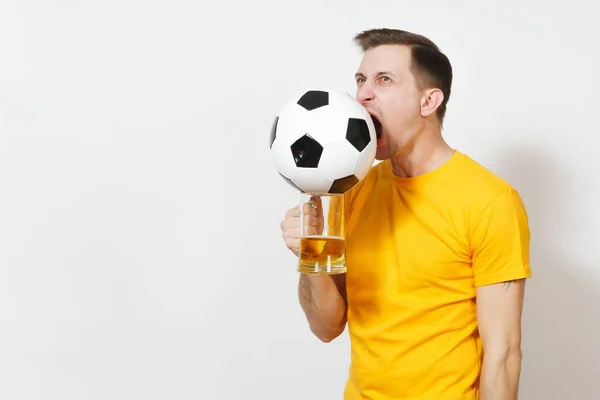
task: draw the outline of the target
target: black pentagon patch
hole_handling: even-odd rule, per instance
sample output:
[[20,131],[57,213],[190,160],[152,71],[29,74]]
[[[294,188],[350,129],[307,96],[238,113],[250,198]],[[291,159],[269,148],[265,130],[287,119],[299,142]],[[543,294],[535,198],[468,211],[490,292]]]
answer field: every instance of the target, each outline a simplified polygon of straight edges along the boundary
[[272,125],[270,136],[269,148],[272,148],[272,146],[276,137],[276,134],[278,122],[279,117],[277,116],[276,116]]
[[282,178],[292,187],[300,192],[304,193],[303,192],[299,187],[298,187],[289,179],[283,175],[284,174],[279,173]]
[[349,118],[347,128],[346,139],[360,152],[370,143],[371,139],[367,122],[363,119]]
[[347,177],[335,180],[330,188],[329,193],[343,194],[349,190],[356,185],[359,181],[357,177],[353,175]]
[[317,168],[323,149],[322,145],[320,144],[309,135],[307,133],[291,145],[291,150],[297,167],[312,168]]
[[316,109],[320,107],[327,106],[329,103],[329,96],[328,92],[322,91],[308,91],[298,100],[297,104],[309,111]]

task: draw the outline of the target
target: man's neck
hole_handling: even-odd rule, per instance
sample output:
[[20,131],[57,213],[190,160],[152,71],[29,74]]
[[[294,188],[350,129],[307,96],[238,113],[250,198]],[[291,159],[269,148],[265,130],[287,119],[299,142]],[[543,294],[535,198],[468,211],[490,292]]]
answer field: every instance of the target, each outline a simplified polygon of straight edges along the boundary
[[406,178],[422,175],[432,171],[444,165],[454,154],[454,150],[443,140],[440,130],[436,132],[423,132],[415,143],[410,147],[405,149],[399,154],[393,157],[390,161],[392,169],[395,175]]

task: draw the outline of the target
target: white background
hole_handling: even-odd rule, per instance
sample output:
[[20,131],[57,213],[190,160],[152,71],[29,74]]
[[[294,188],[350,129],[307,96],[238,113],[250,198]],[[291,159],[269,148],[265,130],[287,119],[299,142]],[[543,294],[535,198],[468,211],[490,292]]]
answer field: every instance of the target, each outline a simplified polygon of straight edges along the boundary
[[296,205],[299,196],[277,176],[267,150],[272,119],[288,96],[300,89],[325,86],[354,93],[353,75],[361,58],[351,39],[356,32],[375,27],[401,28],[425,34],[438,43],[454,63],[455,79],[444,133],[451,144],[507,178],[522,194],[531,218],[533,280],[529,282],[524,321],[524,359],[521,400],[600,399],[600,249],[600,179],[598,112],[600,91],[597,16],[584,0],[552,5],[543,1],[463,2],[366,1],[360,2],[255,2],[131,1],[1,1],[0,6],[0,398],[8,400],[155,399],[341,399],[348,369],[349,353],[347,334],[327,345],[312,337],[297,301],[295,260],[280,238],[279,223],[286,209]]

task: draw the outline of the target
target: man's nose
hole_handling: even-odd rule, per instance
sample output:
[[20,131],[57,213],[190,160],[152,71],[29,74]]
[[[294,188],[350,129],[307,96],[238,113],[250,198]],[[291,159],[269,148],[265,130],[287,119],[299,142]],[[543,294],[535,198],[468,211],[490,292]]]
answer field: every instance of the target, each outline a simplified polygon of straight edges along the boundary
[[366,105],[374,100],[375,96],[375,95],[371,87],[366,83],[364,83],[358,90],[357,95],[357,99],[363,106]]

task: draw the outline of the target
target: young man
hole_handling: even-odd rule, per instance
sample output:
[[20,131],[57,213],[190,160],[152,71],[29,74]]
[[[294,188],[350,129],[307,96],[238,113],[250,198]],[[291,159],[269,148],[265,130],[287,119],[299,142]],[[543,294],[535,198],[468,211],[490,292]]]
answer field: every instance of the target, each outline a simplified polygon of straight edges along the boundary
[[[342,333],[347,323],[351,342],[351,368],[344,395],[345,400],[371,399],[452,400],[517,400],[521,364],[521,320],[525,279],[531,276],[529,261],[529,231],[526,210],[517,192],[505,181],[464,154],[451,148],[443,139],[441,129],[451,89],[452,71],[450,63],[433,42],[423,36],[400,30],[378,29],[360,33],[354,38],[365,54],[356,75],[357,98],[372,115],[378,127],[377,159],[384,160],[374,167],[366,178],[345,195],[347,215],[347,273],[343,275],[300,275],[299,298],[312,332],[323,341],[329,342]],[[281,227],[288,248],[298,255],[299,220],[297,207],[287,212]],[[322,219],[317,209],[314,220]]]

